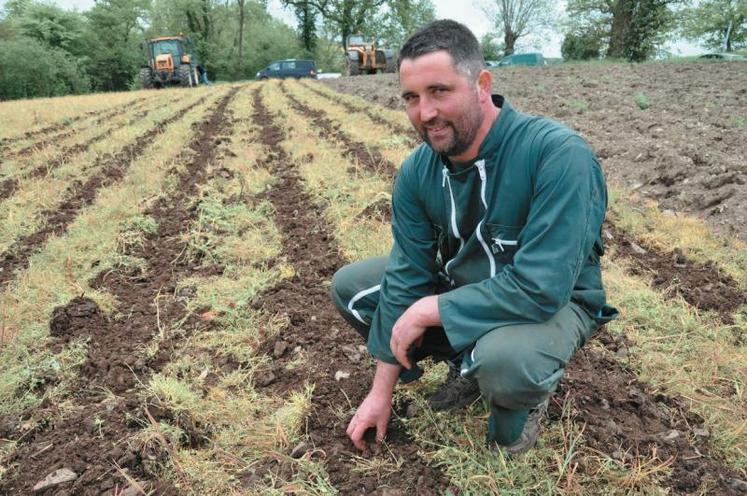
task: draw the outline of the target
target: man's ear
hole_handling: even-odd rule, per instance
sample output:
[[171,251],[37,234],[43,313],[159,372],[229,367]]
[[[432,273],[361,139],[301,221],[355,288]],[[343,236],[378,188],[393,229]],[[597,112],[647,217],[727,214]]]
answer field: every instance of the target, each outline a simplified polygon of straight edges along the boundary
[[478,76],[477,82],[480,93],[480,100],[483,101],[487,100],[491,100],[492,88],[492,74],[490,71],[483,69]]

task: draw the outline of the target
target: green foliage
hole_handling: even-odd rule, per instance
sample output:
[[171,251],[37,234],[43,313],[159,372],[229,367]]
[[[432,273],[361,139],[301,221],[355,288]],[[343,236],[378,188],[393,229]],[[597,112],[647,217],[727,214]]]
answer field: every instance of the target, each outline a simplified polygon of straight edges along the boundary
[[601,50],[599,37],[591,33],[581,34],[568,33],[565,36],[561,46],[561,51],[563,59],[568,60],[582,60],[599,59]]
[[747,0],[710,0],[699,2],[696,6],[688,7],[681,12],[681,33],[685,38],[693,40],[702,40],[706,46],[712,49],[730,52],[737,48],[747,46]]
[[643,93],[641,92],[637,92],[639,93],[635,93],[633,98],[638,107],[642,110],[649,108],[650,104],[648,97]]
[[0,96],[0,100],[10,99],[57,96],[73,93],[84,93],[89,91],[90,83],[74,59],[62,50],[47,47],[38,40],[23,37],[19,37],[13,40],[5,41],[0,40]]
[[315,52],[317,39],[316,32],[316,20],[317,14],[315,9],[307,1],[295,7],[295,13],[298,20],[298,28],[299,40],[305,50],[311,53]]
[[566,32],[578,36],[582,34],[590,40],[598,39],[600,50],[609,58],[626,59],[630,61],[643,61],[655,54],[657,49],[665,42],[675,26],[675,18],[670,6],[678,0],[568,0],[567,7],[568,21],[566,25]]
[[49,47],[63,50],[75,56],[83,55],[83,39],[85,27],[85,18],[79,13],[66,11],[61,8],[51,4],[37,3],[28,5],[18,19],[18,30],[21,35],[38,40]]
[[496,40],[494,36],[489,33],[487,33],[479,39],[482,53],[485,60],[500,60],[503,56],[503,45]]

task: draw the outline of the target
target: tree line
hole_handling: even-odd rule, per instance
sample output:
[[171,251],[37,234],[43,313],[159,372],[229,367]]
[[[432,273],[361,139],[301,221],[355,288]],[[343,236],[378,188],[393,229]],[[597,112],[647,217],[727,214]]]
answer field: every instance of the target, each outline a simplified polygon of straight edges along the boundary
[[[272,60],[287,58],[314,58],[321,69],[332,72],[341,69],[348,36],[363,32],[389,48],[397,49],[411,32],[436,18],[432,0],[281,0],[284,7],[294,14],[298,24],[292,27],[268,14],[266,0],[97,0],[92,8],[82,12],[60,8],[49,0],[8,0],[0,14],[0,100],[132,89],[140,67],[147,61],[143,43],[150,37],[183,34],[193,38],[198,55],[213,80],[247,80]],[[655,55],[664,42],[676,36],[700,41],[705,47],[730,52],[747,45],[747,0],[568,0],[564,12],[551,0],[483,0],[482,9],[496,28],[480,39],[486,59],[495,59],[511,53],[527,39],[539,40],[555,29],[565,33],[561,51],[565,59],[603,58],[642,61]]]

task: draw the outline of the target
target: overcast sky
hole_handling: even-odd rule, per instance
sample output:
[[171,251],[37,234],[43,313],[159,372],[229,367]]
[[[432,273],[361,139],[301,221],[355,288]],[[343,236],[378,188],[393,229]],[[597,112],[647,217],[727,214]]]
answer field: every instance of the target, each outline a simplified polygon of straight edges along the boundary
[[[494,29],[486,15],[478,6],[476,0],[457,1],[451,0],[432,0],[436,10],[436,17],[453,19],[467,25],[475,34],[478,38]],[[525,42],[523,46],[521,39],[519,48],[525,50],[540,51],[547,57],[560,57],[560,46],[562,39],[560,33],[556,33],[546,40]],[[282,7],[279,0],[268,0],[268,9],[272,15],[281,19],[292,26],[295,26],[295,19],[291,12]],[[703,53],[704,50],[691,43],[679,42],[667,48],[675,55],[691,55]],[[89,10],[94,4],[94,0],[55,0],[54,3],[66,9],[77,9],[81,11]],[[0,0],[0,9],[4,4],[6,0]],[[557,3],[564,5],[564,1]],[[562,10],[562,5],[558,8]]]

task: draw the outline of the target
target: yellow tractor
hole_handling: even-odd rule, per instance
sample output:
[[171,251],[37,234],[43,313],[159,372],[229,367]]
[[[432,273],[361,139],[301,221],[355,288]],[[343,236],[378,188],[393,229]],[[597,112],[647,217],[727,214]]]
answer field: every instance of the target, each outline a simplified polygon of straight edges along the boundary
[[195,87],[206,79],[204,69],[199,63],[194,47],[190,38],[181,35],[177,36],[155,38],[147,41],[147,48],[148,64],[142,67],[140,74],[140,81],[144,89],[157,88],[172,85],[179,85],[183,87]]
[[394,50],[377,47],[374,41],[362,35],[349,36],[345,62],[345,70],[347,76],[353,76],[361,74],[371,74],[384,72],[391,73],[396,72],[396,59]]

